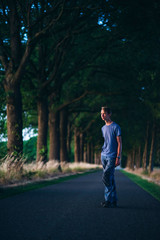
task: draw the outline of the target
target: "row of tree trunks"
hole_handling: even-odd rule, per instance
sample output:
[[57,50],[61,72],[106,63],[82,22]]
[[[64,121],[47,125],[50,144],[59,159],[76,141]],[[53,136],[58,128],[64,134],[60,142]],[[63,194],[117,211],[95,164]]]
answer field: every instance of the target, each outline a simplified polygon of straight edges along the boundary
[[69,161],[68,157],[67,138],[68,117],[68,112],[66,108],[62,109],[59,113],[59,111],[54,111],[51,106],[49,110],[49,138],[50,142],[49,151],[49,160],[57,160],[61,162],[67,162]]
[[[49,120],[48,117],[48,106],[47,102],[45,98],[40,98],[38,104],[38,128],[37,151],[37,161],[41,161],[46,162],[47,160],[47,141],[48,123],[49,125],[49,140],[50,144],[49,149],[49,160],[57,160],[60,162],[69,162],[69,154],[71,150],[70,143],[71,145],[71,127],[68,123],[68,112],[67,108],[63,108],[60,112],[54,110],[51,106],[49,109]],[[95,157],[94,152],[94,148],[92,142],[85,142],[85,134],[82,132],[80,133],[78,128],[75,127],[74,132],[74,162],[80,162],[95,163],[94,159]]]
[[[35,66],[33,67],[38,73],[38,91],[39,91],[37,107],[38,111],[38,129],[37,152],[37,161],[46,161],[47,151],[47,130],[48,108],[45,109],[45,104],[41,98],[43,91],[41,91],[44,86],[50,88],[54,84],[54,89],[57,88],[54,78],[61,72],[60,68],[64,62],[66,53],[73,42],[73,34],[77,26],[75,19],[79,19],[79,28],[78,32],[84,34],[84,31],[80,28],[83,25],[90,29],[90,25],[84,23],[87,23],[75,9],[75,17],[73,17],[73,28],[69,27],[62,34],[61,23],[63,27],[63,20],[61,21],[62,15],[66,13],[64,5],[66,1],[59,1],[52,9],[50,4],[45,10],[46,2],[42,1],[37,5],[33,5],[34,1],[31,1],[29,5],[25,0],[23,5],[19,3],[22,1],[2,1],[1,6],[4,7],[2,11],[2,19],[5,19],[3,23],[11,29],[3,32],[5,32],[6,37],[0,42],[8,47],[3,48],[1,57],[5,76],[4,86],[7,98],[7,117],[8,139],[8,145],[9,153],[17,152],[19,153],[23,151],[22,126],[22,100],[20,92],[20,87],[21,81],[25,72],[25,68],[33,50],[36,49],[35,62]],[[54,130],[55,126],[51,124],[57,113],[50,110],[49,116],[50,138],[50,148],[49,159],[61,159],[61,161],[68,161],[66,141],[66,132],[67,118],[64,117],[65,113],[61,113],[60,122],[60,126]],[[53,45],[56,50],[55,53],[55,60],[54,70],[49,79],[45,80],[45,69],[49,69],[45,62],[46,52],[43,40],[46,33],[48,33],[46,37],[52,40],[49,30],[59,21],[60,31],[60,42],[58,35]],[[39,42],[39,65],[36,64],[37,58],[37,48]],[[88,65],[88,59],[85,60],[81,67],[76,69],[79,70],[83,67]],[[99,55],[96,51],[95,56],[90,58],[90,62],[94,61]],[[87,13],[88,19],[94,15]],[[32,16],[33,7],[35,12],[34,16]],[[83,7],[88,9],[88,3]],[[83,159],[83,151],[81,154],[80,158]],[[27,33],[27,43],[25,39]],[[95,13],[99,14],[95,9]],[[47,92],[46,95],[50,96]],[[71,19],[69,21],[70,24]]]
[[[20,4],[20,1],[5,1],[1,3],[3,23],[6,25],[4,37],[0,39],[0,45],[1,51],[0,55],[0,60],[5,73],[5,78],[3,82],[4,89],[6,94],[7,114],[7,129],[8,141],[7,146],[9,154],[14,154],[16,156],[23,152],[23,141],[22,132],[23,128],[22,111],[22,99],[20,90],[21,80],[23,77],[26,70],[27,63],[33,51],[37,45],[44,36],[55,23],[54,17],[48,20],[45,19],[48,18],[48,13],[46,9],[46,18],[44,15],[44,9],[45,1],[41,1],[40,5],[37,7],[34,6],[34,10],[38,11],[33,17],[32,19],[31,14],[33,1],[29,4],[24,0],[24,4]],[[47,153],[46,140],[46,133],[47,129],[46,124],[44,124],[42,120],[43,118],[47,119],[49,115],[44,116],[43,117],[41,113],[38,117],[38,124],[39,134],[37,145],[37,159],[38,161],[42,160],[45,161]],[[44,45],[40,42],[39,51],[39,66],[34,67],[39,76],[38,77],[39,84],[41,89],[41,84],[45,75],[41,74],[44,70],[45,63],[43,62],[46,51],[44,51]],[[40,99],[41,94],[39,94],[37,103],[38,113],[42,111],[43,105],[43,100]],[[26,44],[24,38],[22,31],[22,26],[27,29],[28,35]],[[61,1],[55,6],[62,8]],[[57,18],[57,22],[61,15],[62,15],[62,11],[60,11],[60,14]],[[41,21],[37,22],[37,20],[41,19]],[[43,50],[44,55],[41,54]],[[36,24],[33,24],[34,20]],[[46,109],[44,112],[48,110]]]
[[[85,134],[83,133],[84,132],[80,133],[78,128],[75,127],[74,132],[74,161],[77,162],[94,163],[95,163],[95,157],[98,158],[95,154],[93,144],[90,142],[85,142]],[[98,159],[97,162],[100,162]]]
[[[134,170],[135,165],[137,169],[141,167],[141,165],[144,171],[148,171],[150,174],[153,170],[154,161],[155,145],[155,123],[153,123],[151,130],[151,143],[149,144],[149,123],[147,123],[146,134],[145,142],[144,146],[143,155],[141,155],[141,146],[139,146],[137,150],[133,149],[128,155],[127,162],[127,167],[133,170]],[[149,150],[149,146],[150,144],[150,152]],[[142,158],[142,162],[141,160]]]

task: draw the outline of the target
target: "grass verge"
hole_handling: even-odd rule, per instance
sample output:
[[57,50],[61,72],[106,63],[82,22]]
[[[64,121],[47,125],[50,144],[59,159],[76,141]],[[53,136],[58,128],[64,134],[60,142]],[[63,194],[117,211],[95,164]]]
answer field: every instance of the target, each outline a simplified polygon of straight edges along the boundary
[[39,182],[31,183],[27,183],[29,184],[13,187],[0,188],[0,199],[8,198],[9,197],[22,193],[32,190],[44,187],[51,185],[56,184],[63,182],[67,180],[73,179],[79,176],[81,176],[96,172],[97,170],[92,170],[82,173],[78,173],[74,175],[67,176],[61,177],[57,179],[50,180],[46,180]]
[[121,170],[122,173],[128,177],[134,182],[142,188],[149,193],[155,198],[160,201],[160,186],[152,182],[150,182],[146,180],[141,178],[141,177],[131,173],[129,173],[123,170]]

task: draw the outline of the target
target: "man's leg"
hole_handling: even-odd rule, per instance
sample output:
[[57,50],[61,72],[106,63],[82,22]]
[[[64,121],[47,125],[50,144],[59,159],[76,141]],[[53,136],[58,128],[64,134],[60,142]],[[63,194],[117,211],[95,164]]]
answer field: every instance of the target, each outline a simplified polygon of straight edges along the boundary
[[117,197],[116,188],[115,179],[113,175],[112,184],[112,201],[113,205],[115,205],[116,207],[117,203]]
[[113,193],[115,189],[115,185],[113,179],[114,181],[114,169],[115,159],[105,159],[105,163],[107,163],[102,165],[105,166],[103,173],[102,180],[105,186],[105,193],[104,195],[105,199],[105,203],[103,203],[107,206],[111,205],[111,204],[113,201]]

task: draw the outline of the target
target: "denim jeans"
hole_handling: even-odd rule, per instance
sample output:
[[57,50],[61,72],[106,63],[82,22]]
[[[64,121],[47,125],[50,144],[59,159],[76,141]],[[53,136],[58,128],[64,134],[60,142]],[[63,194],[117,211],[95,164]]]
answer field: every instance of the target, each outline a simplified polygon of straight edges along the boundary
[[103,168],[103,173],[102,178],[103,184],[104,182],[105,189],[104,193],[105,201],[107,201],[111,203],[117,201],[116,187],[115,182],[114,176],[115,168],[115,161],[116,159],[107,158],[106,156],[101,155],[101,160]]

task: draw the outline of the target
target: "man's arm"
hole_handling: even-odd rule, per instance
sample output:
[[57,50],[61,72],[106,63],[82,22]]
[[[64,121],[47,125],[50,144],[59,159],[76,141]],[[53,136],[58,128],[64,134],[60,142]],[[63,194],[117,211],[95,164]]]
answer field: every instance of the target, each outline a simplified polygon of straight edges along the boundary
[[121,136],[118,136],[116,137],[118,145],[117,150],[117,156],[116,160],[115,165],[116,166],[120,165],[121,156],[122,148],[122,140]]

